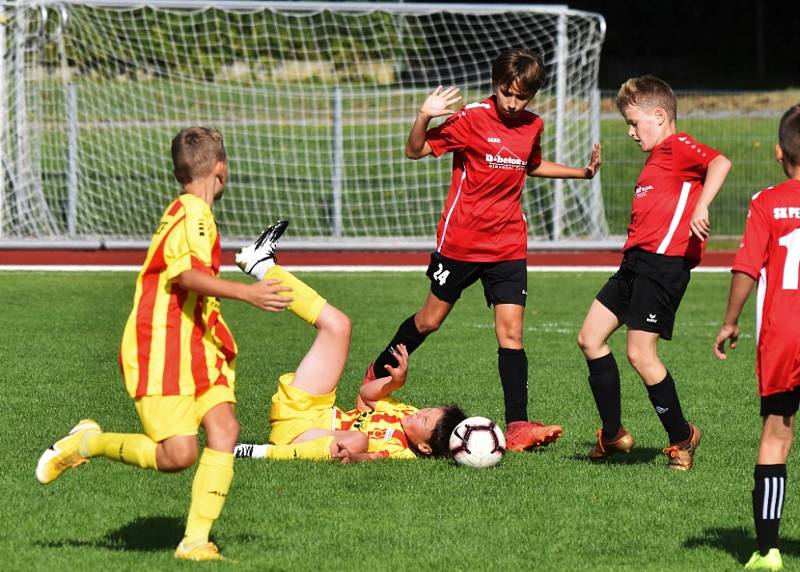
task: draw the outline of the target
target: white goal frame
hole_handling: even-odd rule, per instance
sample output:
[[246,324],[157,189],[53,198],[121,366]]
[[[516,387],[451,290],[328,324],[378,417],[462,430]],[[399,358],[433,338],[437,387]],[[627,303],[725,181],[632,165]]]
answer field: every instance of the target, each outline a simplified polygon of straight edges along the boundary
[[[64,120],[59,126],[66,140],[62,172],[57,173],[65,188],[57,210],[42,188],[39,160],[41,149],[35,134],[50,128],[30,111],[37,106],[36,91],[31,88],[37,49],[63,50],[62,30],[69,24],[71,6],[105,9],[132,10],[146,6],[166,10],[194,12],[215,9],[234,12],[273,10],[288,14],[327,11],[354,13],[380,11],[388,14],[421,16],[445,12],[487,16],[508,13],[533,13],[557,17],[555,57],[545,88],[555,101],[552,112],[544,115],[546,130],[554,133],[552,147],[544,149],[544,157],[562,163],[585,164],[592,144],[600,141],[600,100],[597,80],[600,46],[605,35],[606,23],[602,15],[574,10],[564,5],[469,4],[424,4],[345,2],[306,2],[235,0],[217,1],[195,0],[0,0],[0,248],[140,248],[147,245],[150,232],[139,232],[134,236],[82,232],[79,205],[81,198],[80,174],[82,167],[78,151],[81,129],[76,88],[66,78],[63,82]],[[529,248],[605,248],[618,246],[617,241],[610,241],[604,214],[600,176],[590,182],[552,181],[548,237],[531,237]],[[343,229],[342,194],[346,193],[344,175],[342,91],[337,86],[331,90],[332,128],[330,230],[327,236],[288,236],[281,244],[287,248],[331,249],[430,249],[434,248],[435,220],[424,236],[348,236]],[[567,28],[570,17],[590,18],[593,38],[582,57],[597,59],[592,63],[589,94],[585,96],[585,117],[579,118],[590,126],[579,143],[585,150],[580,159],[567,152],[567,141],[576,137],[566,126],[577,112],[569,104],[568,82],[569,36]],[[576,238],[565,229],[565,198],[572,185],[584,185],[582,208],[590,212],[586,229]],[[240,231],[222,242],[225,249],[235,247],[247,241],[248,234]],[[447,193],[446,184],[439,189],[439,213]],[[449,173],[449,159],[439,159],[440,167]],[[165,196],[161,209],[170,199]],[[525,191],[532,186],[530,177]],[[414,118],[408,118],[407,130]],[[489,68],[484,71],[488,82]]]

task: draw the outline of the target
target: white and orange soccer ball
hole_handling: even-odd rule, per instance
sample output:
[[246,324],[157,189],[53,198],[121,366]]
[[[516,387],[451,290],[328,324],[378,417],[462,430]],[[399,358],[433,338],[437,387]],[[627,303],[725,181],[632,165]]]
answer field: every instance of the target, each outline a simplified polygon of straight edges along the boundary
[[477,468],[486,468],[494,466],[502,459],[505,452],[506,442],[504,434],[493,420],[485,417],[475,416],[466,419],[457,425],[450,437],[449,447],[454,460],[459,464]]

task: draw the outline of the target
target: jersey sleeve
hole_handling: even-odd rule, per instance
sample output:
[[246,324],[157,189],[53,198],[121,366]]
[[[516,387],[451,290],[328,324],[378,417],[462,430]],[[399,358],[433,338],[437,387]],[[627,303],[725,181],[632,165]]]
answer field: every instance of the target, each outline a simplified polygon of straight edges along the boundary
[[757,280],[766,260],[770,237],[769,220],[764,210],[764,206],[757,196],[751,203],[748,214],[744,233],[731,270],[735,272],[742,272]]
[[676,173],[681,179],[698,180],[702,180],[705,178],[709,163],[722,153],[712,148],[687,137],[678,137],[674,145],[674,152]]
[[195,206],[191,203],[185,206],[185,218],[177,224],[165,249],[165,262],[167,266],[166,276],[168,280],[172,280],[186,270],[192,269],[207,273],[212,275],[212,252],[213,244],[211,240],[213,220],[201,209],[191,207]]
[[439,126],[429,129],[426,134],[426,140],[430,146],[434,156],[438,157],[447,152],[463,150],[466,146],[472,131],[470,124],[470,120],[466,110],[462,110],[449,118]]

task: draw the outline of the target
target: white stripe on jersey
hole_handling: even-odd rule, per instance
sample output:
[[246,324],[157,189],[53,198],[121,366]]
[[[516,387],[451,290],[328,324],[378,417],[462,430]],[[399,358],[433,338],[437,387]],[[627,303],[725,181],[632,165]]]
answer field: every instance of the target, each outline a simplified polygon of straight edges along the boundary
[[458,189],[452,205],[445,218],[445,223],[442,230],[441,242],[437,245],[437,252],[441,253],[441,249],[445,240],[447,230],[450,218],[456,206],[460,196],[460,192],[467,175],[466,162],[466,157],[463,164],[463,171],[461,179],[459,183]]
[[762,320],[763,309],[767,288],[767,272],[766,267],[763,267],[760,272],[759,280],[757,286],[756,313],[756,322],[755,326],[756,344],[758,344]]
[[676,210],[671,221],[667,234],[662,241],[657,250],[656,253],[661,254],[665,253],[679,224],[681,218],[685,209],[691,187],[691,182],[684,182],[682,186],[680,195]]

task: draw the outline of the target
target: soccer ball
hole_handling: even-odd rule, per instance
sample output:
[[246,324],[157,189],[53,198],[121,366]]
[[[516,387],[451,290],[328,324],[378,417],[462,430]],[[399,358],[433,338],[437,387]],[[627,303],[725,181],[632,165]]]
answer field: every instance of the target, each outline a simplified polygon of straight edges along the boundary
[[485,417],[475,416],[466,419],[457,425],[450,437],[449,442],[450,451],[455,461],[459,464],[479,468],[487,468],[498,464],[504,455],[506,444],[504,434],[493,420]]

